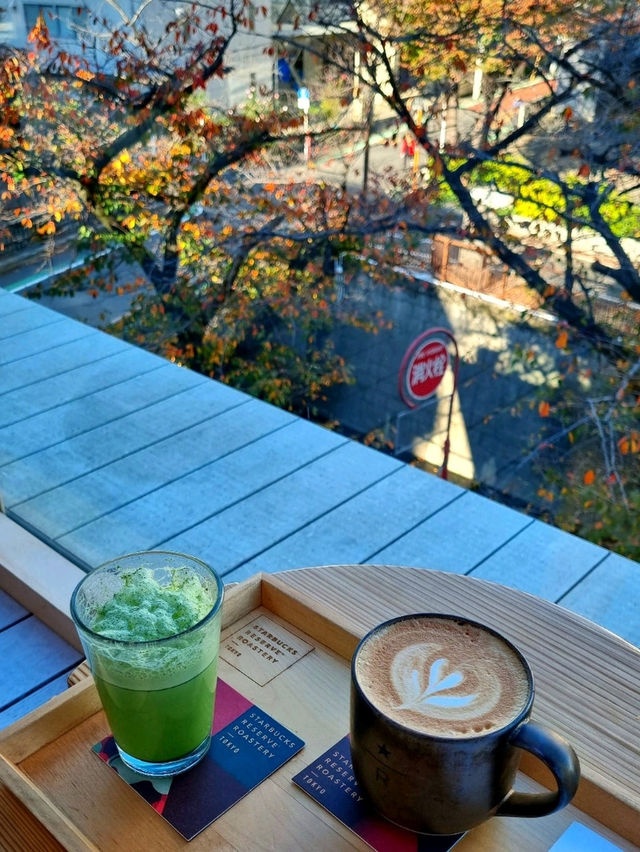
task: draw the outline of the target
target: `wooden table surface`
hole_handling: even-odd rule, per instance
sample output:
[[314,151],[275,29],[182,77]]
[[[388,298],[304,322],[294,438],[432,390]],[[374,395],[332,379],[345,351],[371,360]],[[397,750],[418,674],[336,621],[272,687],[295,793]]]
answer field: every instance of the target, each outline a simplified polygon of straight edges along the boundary
[[[577,750],[583,769],[583,779],[576,802],[579,807],[621,833],[637,831],[640,839],[640,650],[591,622],[552,603],[496,584],[459,575],[394,566],[337,565],[282,572],[268,577],[276,585],[287,623],[310,634],[309,608],[322,629],[326,647],[348,660],[357,638],[383,619],[406,612],[447,612],[475,618],[501,631],[519,646],[532,665],[536,686],[534,717],[567,737]],[[0,850],[13,850],[62,848],[5,788],[0,788]],[[549,849],[570,818],[563,812],[543,819],[511,822],[535,822],[536,835],[544,837]],[[460,849],[495,850],[494,820],[466,836]],[[246,593],[242,584],[229,590],[225,607],[225,624],[235,623],[239,598]],[[587,817],[583,821],[620,843],[616,836]],[[534,760],[526,762],[525,771],[535,777]],[[620,847],[629,851],[636,847],[623,840]],[[247,850],[247,845],[230,845],[224,848]],[[272,848],[258,844],[251,848]],[[306,848],[301,840],[298,849]]]

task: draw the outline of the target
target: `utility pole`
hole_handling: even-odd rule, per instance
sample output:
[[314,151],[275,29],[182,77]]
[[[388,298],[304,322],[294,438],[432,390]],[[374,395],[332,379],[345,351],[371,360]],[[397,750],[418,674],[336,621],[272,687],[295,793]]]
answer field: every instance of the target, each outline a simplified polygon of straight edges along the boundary
[[368,188],[369,172],[370,139],[371,137],[373,117],[374,93],[368,89],[366,96],[365,131],[365,139],[363,153],[363,196],[367,195]]
[[[418,184],[418,179],[420,166],[421,146],[420,144],[415,144],[413,160],[413,187],[416,188]],[[423,118],[423,110],[421,104],[417,110],[415,121],[418,128],[422,128]]]

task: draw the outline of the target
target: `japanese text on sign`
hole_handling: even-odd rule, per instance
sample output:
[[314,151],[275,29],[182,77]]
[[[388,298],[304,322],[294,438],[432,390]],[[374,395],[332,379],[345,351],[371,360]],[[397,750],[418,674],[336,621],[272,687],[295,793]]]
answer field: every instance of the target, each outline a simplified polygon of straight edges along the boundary
[[444,344],[439,340],[431,340],[421,346],[410,361],[407,381],[409,394],[415,399],[424,400],[433,394],[442,380],[448,364],[448,355]]

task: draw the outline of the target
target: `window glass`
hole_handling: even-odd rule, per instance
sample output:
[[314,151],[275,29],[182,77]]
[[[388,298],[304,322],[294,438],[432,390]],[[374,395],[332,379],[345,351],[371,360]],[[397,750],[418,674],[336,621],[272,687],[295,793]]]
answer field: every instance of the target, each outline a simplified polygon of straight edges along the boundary
[[71,39],[77,37],[76,32],[73,27],[73,11],[71,7],[65,7],[61,6],[57,7],[58,27],[58,34],[60,38]]
[[43,13],[46,23],[51,31],[51,21],[49,16],[45,12],[45,10],[51,10],[52,7],[43,7],[39,5],[25,4],[24,6],[25,22],[27,31],[30,32],[34,28],[41,13]]

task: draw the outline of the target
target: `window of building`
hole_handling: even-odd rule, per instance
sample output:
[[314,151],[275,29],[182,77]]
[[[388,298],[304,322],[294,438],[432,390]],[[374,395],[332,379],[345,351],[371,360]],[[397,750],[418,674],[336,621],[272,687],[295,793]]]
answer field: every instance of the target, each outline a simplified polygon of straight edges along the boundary
[[78,40],[79,36],[79,30],[86,24],[87,11],[84,7],[53,4],[24,4],[25,22],[28,33],[35,27],[40,14],[41,15],[49,31],[50,36],[57,39]]

